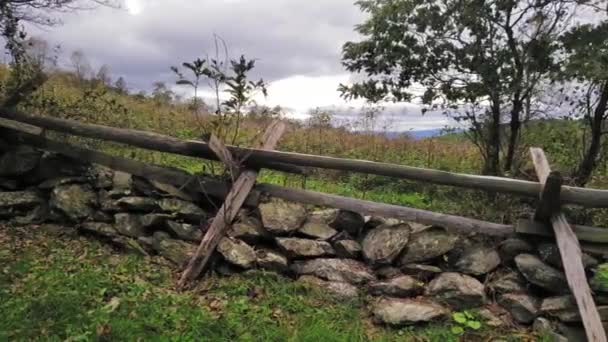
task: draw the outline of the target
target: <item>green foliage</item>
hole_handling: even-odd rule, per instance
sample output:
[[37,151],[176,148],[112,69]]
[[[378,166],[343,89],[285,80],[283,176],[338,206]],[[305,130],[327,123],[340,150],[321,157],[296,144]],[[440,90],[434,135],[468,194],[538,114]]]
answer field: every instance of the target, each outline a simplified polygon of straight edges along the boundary
[[476,331],[481,329],[482,325],[481,321],[477,319],[475,315],[471,312],[466,310],[461,312],[454,312],[452,315],[452,319],[456,324],[451,327],[450,331],[455,335],[464,335],[466,332],[471,330]]
[[592,278],[590,282],[594,289],[606,292],[608,292],[608,264],[601,264],[595,269],[595,273],[593,278]]

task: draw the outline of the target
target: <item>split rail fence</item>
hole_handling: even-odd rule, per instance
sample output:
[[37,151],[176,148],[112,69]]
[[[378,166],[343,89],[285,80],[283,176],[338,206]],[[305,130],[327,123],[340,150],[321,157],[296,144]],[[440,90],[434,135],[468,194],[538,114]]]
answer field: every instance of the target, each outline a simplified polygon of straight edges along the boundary
[[[213,137],[207,142],[186,140],[144,131],[81,123],[77,121],[30,115],[11,110],[0,110],[0,138],[15,144],[26,144],[157,181],[184,187],[225,200],[179,281],[178,287],[183,288],[200,275],[212,253],[242,205],[256,205],[262,194],[291,201],[354,211],[362,214],[384,216],[438,226],[460,233],[478,233],[496,236],[523,234],[554,237],[559,248],[569,286],[576,300],[589,341],[606,341],[606,336],[587,281],[581,258],[581,249],[608,255],[608,229],[569,224],[561,210],[562,205],[577,205],[590,208],[608,208],[608,190],[562,186],[563,180],[559,172],[551,172],[549,162],[541,149],[532,148],[530,152],[539,182],[465,174],[368,161],[278,151],[274,150],[285,128],[283,123],[275,121],[267,129],[258,148],[226,146]],[[307,168],[319,168],[371,174],[529,197],[539,199],[534,218],[520,220],[514,225],[501,224],[423,210],[268,184],[256,184],[257,172],[263,168],[304,175]],[[224,182],[207,177],[197,177],[180,170],[152,165],[49,139],[42,134],[46,129],[77,136],[115,142],[146,149],[224,162],[233,177],[232,182]]]

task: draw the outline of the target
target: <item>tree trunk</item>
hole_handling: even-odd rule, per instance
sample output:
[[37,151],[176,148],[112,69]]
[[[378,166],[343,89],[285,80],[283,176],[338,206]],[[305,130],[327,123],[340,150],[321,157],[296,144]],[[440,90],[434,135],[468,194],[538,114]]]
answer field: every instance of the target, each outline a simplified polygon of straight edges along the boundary
[[486,142],[487,156],[484,167],[483,173],[487,175],[499,175],[500,161],[500,146],[501,142],[500,131],[500,102],[495,100],[492,105],[489,122],[488,123],[488,137]]
[[513,107],[511,112],[510,131],[510,136],[505,160],[505,164],[504,171],[508,172],[512,170],[519,137],[519,134],[521,126],[520,114],[523,108],[523,102],[521,98],[516,94],[513,101]]
[[583,186],[589,181],[594,170],[597,165],[601,147],[602,128],[608,106],[608,82],[603,84],[599,100],[594,112],[591,123],[591,140],[589,146],[586,151],[573,176],[574,181],[577,186]]

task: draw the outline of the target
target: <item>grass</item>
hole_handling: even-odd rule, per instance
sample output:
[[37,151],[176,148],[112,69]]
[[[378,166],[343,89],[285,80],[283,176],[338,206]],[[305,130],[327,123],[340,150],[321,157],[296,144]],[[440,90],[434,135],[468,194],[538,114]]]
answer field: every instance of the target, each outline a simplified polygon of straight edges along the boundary
[[[328,297],[323,293],[274,274],[258,271],[227,277],[208,276],[193,291],[181,293],[172,290],[177,275],[161,258],[119,254],[102,243],[80,237],[64,237],[50,236],[32,226],[21,230],[0,226],[0,266],[0,310],[3,316],[0,322],[0,341],[298,341],[457,341],[461,338],[449,332],[453,323],[447,322],[416,328],[397,329],[372,325],[361,301],[339,302]],[[529,341],[535,338],[523,333],[508,335],[487,330],[481,332],[469,333],[466,340],[479,341],[503,335],[505,341]]]

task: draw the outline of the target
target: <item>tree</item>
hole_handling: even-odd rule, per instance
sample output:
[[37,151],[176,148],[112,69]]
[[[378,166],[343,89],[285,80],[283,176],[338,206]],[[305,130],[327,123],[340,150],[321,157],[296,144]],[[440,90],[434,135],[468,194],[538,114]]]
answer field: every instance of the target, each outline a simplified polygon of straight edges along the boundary
[[120,2],[116,0],[22,0],[2,0],[0,3],[0,29],[4,29],[13,25],[12,22],[17,21],[29,22],[38,25],[48,26],[58,24],[59,20],[51,15],[52,13],[85,10],[92,9],[100,5],[102,6],[119,7]]
[[172,102],[175,96],[174,92],[169,89],[164,82],[157,81],[153,83],[153,87],[152,96],[155,101],[161,104],[168,104]]
[[[509,121],[509,136],[504,166],[507,171],[512,168],[521,126],[522,113],[528,100],[534,92],[539,82],[555,68],[553,54],[557,47],[556,40],[577,7],[572,1],[518,0],[475,1],[470,0],[361,0],[357,3],[363,11],[369,14],[369,18],[355,29],[364,37],[360,42],[347,42],[343,48],[343,64],[349,72],[366,74],[370,78],[349,86],[342,85],[340,89],[346,98],[362,97],[373,103],[381,101],[410,101],[417,98],[429,109],[437,109],[469,125],[472,139],[480,149],[484,162],[483,172],[487,174],[500,174],[502,169],[500,165],[501,145],[504,139],[501,127],[503,116]],[[418,83],[426,89],[422,96],[415,95],[410,88]]]
[[0,33],[5,42],[5,47],[11,57],[11,72],[5,88],[5,92],[2,106],[9,107],[14,107],[43,84],[46,79],[42,69],[42,65],[28,55],[25,42],[27,35],[21,23],[28,22],[38,25],[47,26],[57,24],[58,20],[54,19],[51,14],[60,11],[71,11],[94,8],[96,4],[118,7],[118,1],[110,0],[1,0],[0,5]]
[[605,11],[603,21],[596,25],[588,24],[575,27],[562,37],[563,48],[567,58],[562,71],[562,76],[566,82],[576,83],[567,99],[571,101],[576,117],[582,118],[590,133],[582,158],[573,173],[573,180],[578,186],[583,186],[589,181],[601,155],[602,139],[608,132],[607,124],[608,120],[608,19]]
[[227,89],[224,91],[231,95],[229,99],[223,102],[223,105],[232,116],[234,116],[235,122],[234,132],[231,143],[235,145],[240,129],[241,119],[243,115],[243,110],[245,106],[255,104],[254,96],[261,91],[264,96],[267,96],[267,90],[265,82],[261,79],[255,82],[249,80],[248,75],[250,71],[254,69],[255,65],[255,60],[247,60],[242,54],[239,60],[230,60],[230,70],[232,74],[224,78]]
[[100,82],[101,84],[106,86],[110,86],[112,82],[112,79],[110,75],[110,69],[108,65],[104,64],[99,69],[96,75],[96,80]]
[[191,86],[194,92],[193,107],[198,114],[198,90],[201,82],[201,78],[207,75],[206,61],[198,58],[191,62],[185,62],[181,65],[188,70],[193,74],[193,79],[187,79],[179,70],[175,65],[169,68],[178,76],[178,80],[176,82],[177,85],[186,85]]
[[128,89],[127,84],[123,77],[122,76],[118,78],[114,84],[114,87],[116,91],[120,94],[128,94]]
[[88,76],[92,74],[92,68],[88,59],[82,50],[76,50],[71,54],[70,59],[73,68],[78,81],[81,84],[86,80]]

